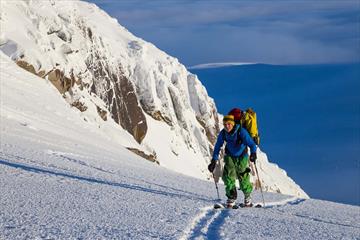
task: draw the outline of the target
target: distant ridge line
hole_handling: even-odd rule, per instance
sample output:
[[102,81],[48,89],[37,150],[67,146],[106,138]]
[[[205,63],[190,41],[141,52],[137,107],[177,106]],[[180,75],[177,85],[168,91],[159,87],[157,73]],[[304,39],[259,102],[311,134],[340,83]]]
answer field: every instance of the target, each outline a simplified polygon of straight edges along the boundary
[[210,63],[200,64],[188,67],[186,68],[191,69],[198,69],[213,68],[217,68],[231,66],[249,65],[257,64],[259,63],[242,62],[225,62],[221,63]]

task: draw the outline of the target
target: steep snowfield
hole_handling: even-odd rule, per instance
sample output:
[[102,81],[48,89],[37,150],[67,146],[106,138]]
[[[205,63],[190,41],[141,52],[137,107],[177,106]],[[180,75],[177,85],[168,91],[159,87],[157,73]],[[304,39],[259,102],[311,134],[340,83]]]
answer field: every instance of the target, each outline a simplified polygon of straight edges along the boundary
[[[216,191],[213,183],[185,176],[144,160],[119,145],[125,140],[130,144],[137,144],[128,133],[120,129],[123,136],[104,134],[104,129],[114,129],[111,122],[103,122],[100,126],[97,121],[70,107],[49,82],[19,68],[6,56],[0,52],[0,95],[1,99],[0,116],[0,240],[27,239],[276,239],[360,239],[360,207],[315,200],[309,200],[272,193],[265,193],[266,208],[215,211],[211,208],[216,198]],[[261,198],[259,192],[254,192],[254,202],[260,202]],[[220,184],[220,195],[224,196],[223,186]]]
[[[199,80],[174,58],[159,50],[154,45],[134,36],[116,21],[94,5],[79,1],[56,1],[48,0],[18,1],[2,0],[0,11],[1,32],[0,37],[0,51],[5,54],[24,68],[35,73],[45,79],[46,87],[57,86],[48,95],[34,87],[32,82],[23,82],[24,98],[29,100],[29,106],[20,102],[16,105],[20,110],[16,114],[9,107],[18,101],[10,94],[2,97],[8,101],[2,105],[8,118],[22,119],[22,126],[35,130],[45,124],[51,133],[80,141],[74,134],[75,130],[86,121],[86,126],[96,133],[96,145],[120,147],[117,144],[125,147],[140,150],[146,154],[155,156],[160,165],[178,172],[203,179],[209,179],[207,167],[211,157],[211,149],[219,127],[218,114],[214,103]],[[286,174],[280,167],[268,162],[265,153],[259,152],[259,168],[265,190],[307,198],[307,194],[295,183]],[[29,107],[40,112],[48,111],[65,116],[68,121],[59,123],[44,115],[40,120],[29,111]],[[47,100],[42,104],[35,104],[30,101],[33,94],[44,99],[51,99],[51,94],[59,96],[57,104]],[[70,113],[63,113],[59,110],[64,108],[59,91],[69,104],[76,106],[82,111],[68,107]],[[13,74],[19,70],[13,66],[6,74]],[[102,120],[105,114],[107,121]]]

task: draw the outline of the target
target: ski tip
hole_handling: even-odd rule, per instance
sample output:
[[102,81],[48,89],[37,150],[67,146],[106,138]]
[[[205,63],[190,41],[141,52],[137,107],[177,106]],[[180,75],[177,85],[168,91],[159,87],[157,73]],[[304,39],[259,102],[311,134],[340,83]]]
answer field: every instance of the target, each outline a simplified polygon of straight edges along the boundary
[[215,203],[217,204],[214,204],[213,208],[214,206],[214,209],[220,209],[225,208],[225,206],[219,203]]

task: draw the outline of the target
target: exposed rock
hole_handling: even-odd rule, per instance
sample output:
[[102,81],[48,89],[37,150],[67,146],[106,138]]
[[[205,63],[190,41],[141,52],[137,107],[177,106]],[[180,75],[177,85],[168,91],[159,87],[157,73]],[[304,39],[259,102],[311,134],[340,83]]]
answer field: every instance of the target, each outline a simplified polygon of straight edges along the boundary
[[53,69],[55,70],[51,70],[49,74],[47,75],[48,79],[58,90],[61,94],[63,94],[69,90],[74,85],[75,81],[74,79],[71,79],[65,76],[63,72],[58,69]]
[[100,108],[101,107],[96,106],[97,110],[98,113],[101,118],[105,121],[107,121],[107,111]]
[[82,112],[86,111],[87,110],[87,106],[84,106],[86,105],[78,100],[76,101],[75,101],[70,105],[74,107],[75,107],[81,111]]
[[142,111],[138,104],[137,97],[134,91],[134,88],[132,84],[124,75],[120,75],[117,84],[115,84],[115,98],[116,102],[117,110],[112,112],[115,121],[116,119],[123,128],[130,132],[140,144],[146,134],[147,130],[147,125],[145,116]]
[[141,143],[145,136],[147,131],[147,125],[145,116],[140,106],[132,83],[123,73],[120,65],[116,72],[109,67],[108,63],[103,60],[99,52],[95,52],[90,55],[86,62],[88,68],[93,76],[93,83],[89,90],[99,96],[107,105],[113,119],[131,134],[133,135],[137,142]]
[[69,41],[68,40],[67,34],[63,31],[57,31],[56,33],[58,37],[64,41],[65,42]]
[[37,74],[38,76],[43,78],[44,77],[46,72],[44,71],[46,70],[40,70]]
[[45,70],[41,70],[38,72],[37,73],[33,65],[23,60],[18,60],[17,59],[16,64],[25,70],[34,74],[38,76],[43,78],[45,75]]
[[154,162],[158,164],[159,164],[159,162],[156,158],[156,153],[151,154],[147,154],[142,151],[138,150],[140,149],[131,148],[127,148],[127,149],[140,156],[141,157],[142,157],[152,162]]
[[37,75],[37,74],[33,65],[30,64],[25,61],[21,60],[17,60],[19,61],[16,61],[16,64],[27,71],[32,73],[36,75]]
[[155,111],[153,112],[147,113],[156,120],[165,122],[166,123],[170,126],[173,126],[172,120],[165,116],[159,111]]

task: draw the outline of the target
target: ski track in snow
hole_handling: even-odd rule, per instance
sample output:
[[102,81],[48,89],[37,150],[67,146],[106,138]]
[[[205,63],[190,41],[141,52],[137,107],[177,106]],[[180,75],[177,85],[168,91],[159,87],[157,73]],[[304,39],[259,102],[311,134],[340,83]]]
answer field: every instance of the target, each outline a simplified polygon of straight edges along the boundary
[[[295,197],[291,197],[280,201],[275,201],[266,203],[266,206],[262,208],[258,208],[240,209],[235,210],[231,209],[214,209],[213,206],[209,206],[202,208],[198,214],[194,218],[188,228],[184,231],[184,235],[179,239],[183,240],[206,239],[210,240],[223,239],[224,235],[223,228],[224,230],[227,221],[231,221],[230,217],[230,213],[241,214],[241,211],[265,211],[264,214],[268,211],[290,217],[302,218],[306,221],[315,222],[319,223],[324,224],[334,225],[338,227],[342,227],[351,228],[359,233],[360,225],[345,224],[342,222],[332,221],[311,216],[302,214],[287,212],[278,207],[287,206],[295,206],[304,202],[308,200]],[[237,231],[238,237],[242,236],[241,232]],[[355,239],[360,239],[360,236],[354,238]],[[353,238],[346,238],[347,239],[353,239]]]
[[[189,226],[184,232],[184,235],[179,239],[182,240],[207,239],[212,240],[221,239],[222,235],[220,230],[225,221],[226,218],[229,218],[229,211],[240,211],[243,209],[232,210],[234,209],[214,209],[212,205],[200,209],[200,213],[197,214]],[[252,209],[260,210],[263,209],[271,208],[288,204],[292,205],[296,205],[306,200],[295,197],[292,197],[284,200],[266,203],[266,207],[260,208],[259,209],[253,208]],[[253,203],[256,205],[261,203]],[[312,218],[307,218],[312,220]]]

